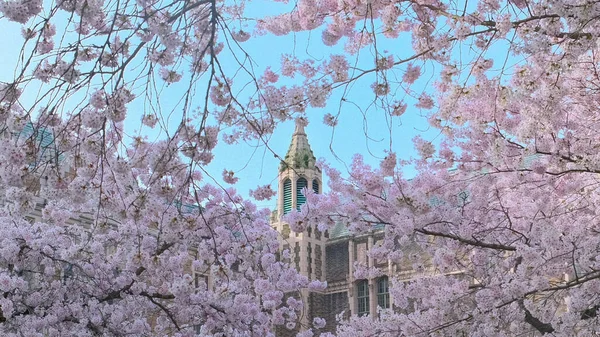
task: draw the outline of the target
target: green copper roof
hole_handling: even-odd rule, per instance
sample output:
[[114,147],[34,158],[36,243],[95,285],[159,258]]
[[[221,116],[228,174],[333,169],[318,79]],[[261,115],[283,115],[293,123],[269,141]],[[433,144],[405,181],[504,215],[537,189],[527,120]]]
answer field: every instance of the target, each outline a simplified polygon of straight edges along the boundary
[[53,133],[45,127],[36,127],[29,121],[24,127],[20,135],[28,139],[32,139],[35,143],[35,147],[39,147],[37,156],[36,161],[31,165],[36,165],[42,162],[55,159],[58,150],[57,149]]
[[[349,237],[354,235],[348,228],[348,227],[345,223],[341,222],[337,222],[334,227],[330,229],[329,234],[330,241],[331,240],[338,239],[346,237]],[[383,224],[374,224],[371,229],[376,232],[379,231],[383,230],[386,226]]]
[[28,123],[23,127],[22,135],[29,137],[35,135],[36,141],[43,150],[51,148],[54,144],[54,137],[51,131],[50,131],[45,128],[38,128],[36,129],[32,123]]

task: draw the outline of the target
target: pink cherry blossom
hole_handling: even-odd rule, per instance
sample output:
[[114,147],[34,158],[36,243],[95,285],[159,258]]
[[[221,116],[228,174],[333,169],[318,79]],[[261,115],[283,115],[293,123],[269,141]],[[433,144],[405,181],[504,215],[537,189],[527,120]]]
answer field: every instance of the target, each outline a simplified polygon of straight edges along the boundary
[[254,197],[255,199],[260,201],[263,200],[268,200],[272,198],[276,193],[274,190],[272,190],[270,185],[263,185],[265,186],[260,186],[258,187],[254,190],[250,190],[250,196]]
[[421,73],[421,69],[419,66],[415,66],[412,63],[408,65],[406,70],[402,78],[403,82],[407,83],[408,84],[412,84],[420,77]]
[[240,179],[236,177],[235,177],[233,171],[229,171],[225,169],[226,170],[223,170],[222,176],[224,181],[229,184],[234,184]]
[[14,1],[9,0],[0,2],[0,11],[9,19],[16,22],[24,24],[32,17],[40,13],[42,9],[42,0]]
[[[598,132],[600,7],[593,1],[557,0],[479,0],[465,5],[465,1],[303,0],[270,4],[268,10],[251,1],[80,1],[0,0],[0,20],[4,26],[22,31],[14,37],[2,36],[5,77],[0,90],[0,336],[130,335],[135,336],[270,336],[287,328],[302,336],[491,336],[591,336],[597,334],[600,283],[598,249]],[[231,145],[249,143],[275,153],[272,137],[281,124],[296,118],[302,127],[314,119],[336,129],[336,134],[361,135],[344,128],[354,109],[362,112],[370,154],[354,156],[350,164],[318,162],[329,183],[321,194],[303,188],[306,203],[281,217],[302,240],[322,240],[307,235],[307,229],[348,233],[333,244],[356,242],[357,261],[343,261],[355,270],[329,285],[294,267],[295,248],[284,249],[282,235],[272,228],[269,209],[260,209],[235,190],[242,182],[242,172],[213,172]],[[366,280],[373,290],[386,275],[391,305],[359,318],[356,314],[356,281]],[[311,304],[335,292],[341,293],[347,309],[344,313],[311,312]],[[249,195],[259,201],[274,197],[274,188],[261,182]],[[408,145],[400,143],[405,130],[424,130]],[[409,124],[421,119],[429,124],[425,127]]]
[[238,31],[232,32],[232,37],[238,42],[245,42],[249,40],[251,36],[250,34],[242,30],[240,30]]
[[166,68],[161,68],[160,71],[160,75],[164,82],[169,83],[169,84],[179,82],[183,76],[175,71],[169,70]]
[[434,105],[434,102],[432,97],[425,93],[423,93],[418,99],[418,104],[417,102],[416,107],[424,109],[432,109]]

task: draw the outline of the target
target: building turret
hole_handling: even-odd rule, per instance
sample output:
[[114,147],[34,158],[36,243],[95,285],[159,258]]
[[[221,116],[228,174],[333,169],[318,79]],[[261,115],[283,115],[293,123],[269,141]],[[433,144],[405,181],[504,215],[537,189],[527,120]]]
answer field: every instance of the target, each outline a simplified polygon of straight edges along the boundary
[[322,175],[321,171],[316,165],[316,159],[309,144],[307,136],[304,129],[303,121],[299,120],[296,124],[291,143],[287,153],[279,168],[279,194],[277,211],[279,216],[285,215],[295,208],[299,210],[301,205],[305,203],[306,199],[302,192],[303,187],[311,189],[316,193],[322,193]]
[[[278,183],[278,197],[277,210],[272,219],[272,224],[280,234],[280,250],[290,250],[291,259],[287,261],[303,275],[307,276],[311,280],[325,280],[325,248],[326,236],[316,228],[310,227],[301,233],[292,233],[288,224],[282,221],[283,216],[294,209],[298,210],[306,202],[306,198],[302,192],[304,188],[310,189],[318,194],[322,193],[322,172],[316,165],[316,159],[310,147],[304,127],[304,121],[298,119],[288,151],[279,168]],[[310,307],[314,301],[315,296],[304,289],[302,293],[306,312],[310,313]],[[303,318],[303,326],[309,326],[312,319],[307,313]]]

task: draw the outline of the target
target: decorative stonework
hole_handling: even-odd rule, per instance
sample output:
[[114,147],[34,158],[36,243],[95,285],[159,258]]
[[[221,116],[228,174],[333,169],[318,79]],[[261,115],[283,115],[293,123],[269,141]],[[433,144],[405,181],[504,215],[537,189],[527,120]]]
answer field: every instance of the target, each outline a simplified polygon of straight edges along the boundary
[[302,122],[297,122],[290,146],[286,155],[280,166],[280,173],[288,169],[300,169],[319,170],[315,165],[316,159],[310,147]]

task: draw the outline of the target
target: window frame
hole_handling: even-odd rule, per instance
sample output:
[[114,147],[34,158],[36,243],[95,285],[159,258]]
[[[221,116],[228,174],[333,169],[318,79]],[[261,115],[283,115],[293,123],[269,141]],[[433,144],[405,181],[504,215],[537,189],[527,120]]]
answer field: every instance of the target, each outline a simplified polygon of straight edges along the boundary
[[365,316],[370,314],[370,308],[369,287],[368,280],[359,280],[356,285],[357,307],[357,316]]
[[389,280],[388,276],[382,276],[384,277],[380,277],[377,281],[377,305],[383,309],[389,309],[390,307],[389,281]]

